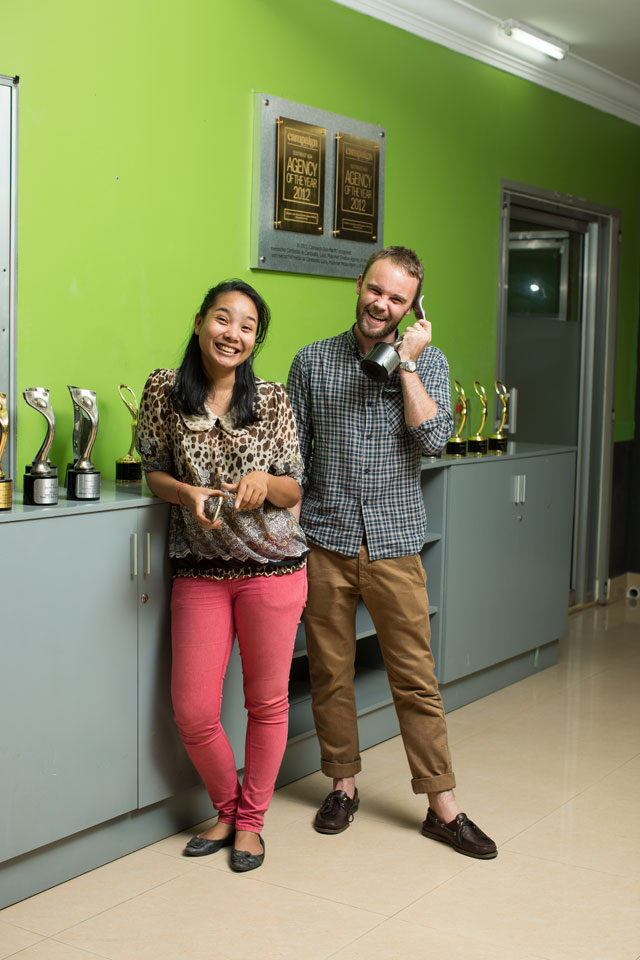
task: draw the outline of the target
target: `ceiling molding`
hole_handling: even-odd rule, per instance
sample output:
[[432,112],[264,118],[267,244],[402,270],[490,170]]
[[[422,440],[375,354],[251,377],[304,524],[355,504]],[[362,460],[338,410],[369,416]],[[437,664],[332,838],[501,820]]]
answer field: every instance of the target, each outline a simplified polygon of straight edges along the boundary
[[563,61],[555,62],[541,54],[523,48],[523,56],[514,56],[514,44],[499,28],[500,20],[458,0],[428,0],[429,18],[424,15],[425,0],[401,0],[395,3],[388,0],[332,0],[335,2],[522,78],[640,126],[640,86],[618,76],[570,53]]

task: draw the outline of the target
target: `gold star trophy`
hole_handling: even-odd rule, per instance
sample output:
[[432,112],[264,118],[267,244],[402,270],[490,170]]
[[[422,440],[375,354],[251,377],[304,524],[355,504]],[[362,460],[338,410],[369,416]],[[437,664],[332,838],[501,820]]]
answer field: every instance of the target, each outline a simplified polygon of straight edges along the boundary
[[9,431],[9,417],[7,405],[7,398],[6,394],[0,392],[0,510],[10,510],[12,507],[13,484],[11,479],[7,478],[2,467],[2,459],[8,439]]
[[448,456],[460,458],[466,456],[467,450],[467,441],[460,436],[466,421],[468,410],[468,402],[463,386],[456,380],[454,380],[454,385],[458,398],[456,405],[456,415],[459,411],[460,420],[457,430],[447,443],[445,451]]
[[506,422],[508,409],[508,395],[506,387],[502,382],[495,380],[494,386],[502,407],[500,423],[496,432],[490,436],[488,446],[490,452],[500,455],[506,452],[507,448],[507,437],[503,430]]
[[[142,483],[142,464],[135,451],[135,445],[139,411],[136,396],[132,389],[124,384],[120,384],[118,388],[119,395],[132,416],[132,432],[129,450],[124,456],[116,460],[116,483]],[[122,391],[128,391],[132,399],[127,399]]]
[[481,456],[486,454],[488,445],[487,439],[482,436],[482,431],[485,425],[487,414],[487,401],[485,388],[476,379],[474,382],[474,389],[482,407],[482,418],[478,429],[474,435],[468,439],[467,447],[469,455]]

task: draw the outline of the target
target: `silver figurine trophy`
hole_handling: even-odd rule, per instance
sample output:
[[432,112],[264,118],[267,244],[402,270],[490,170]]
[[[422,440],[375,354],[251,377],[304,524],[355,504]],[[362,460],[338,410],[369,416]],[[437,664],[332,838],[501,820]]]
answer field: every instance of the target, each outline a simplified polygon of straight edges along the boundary
[[90,459],[97,433],[99,418],[95,391],[68,385],[74,407],[73,450],[74,462],[67,469],[67,498],[73,500],[98,500],[100,496],[100,472],[96,470]]
[[31,465],[25,468],[23,491],[23,502],[28,505],[46,505],[57,504],[59,495],[57,467],[50,462],[49,454],[55,434],[55,415],[50,401],[48,389],[40,387],[26,389],[23,393],[24,398],[28,405],[43,415],[47,423],[47,431],[43,442]]

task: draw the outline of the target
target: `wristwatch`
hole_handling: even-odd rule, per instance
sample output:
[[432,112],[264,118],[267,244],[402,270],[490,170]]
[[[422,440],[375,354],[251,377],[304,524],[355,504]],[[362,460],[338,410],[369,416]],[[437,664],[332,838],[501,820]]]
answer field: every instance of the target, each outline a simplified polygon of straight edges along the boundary
[[405,361],[401,361],[399,365],[400,369],[410,373],[414,373],[417,372],[417,363],[413,360],[407,360]]

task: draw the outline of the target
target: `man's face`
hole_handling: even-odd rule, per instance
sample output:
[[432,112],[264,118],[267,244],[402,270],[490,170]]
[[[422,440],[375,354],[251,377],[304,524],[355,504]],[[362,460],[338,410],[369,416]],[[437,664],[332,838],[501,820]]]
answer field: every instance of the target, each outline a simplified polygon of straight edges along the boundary
[[418,280],[410,275],[400,266],[389,259],[382,259],[375,262],[364,276],[358,277],[357,286],[358,298],[356,308],[356,321],[358,329],[363,337],[374,340],[392,339],[401,320],[411,311],[418,288]]

